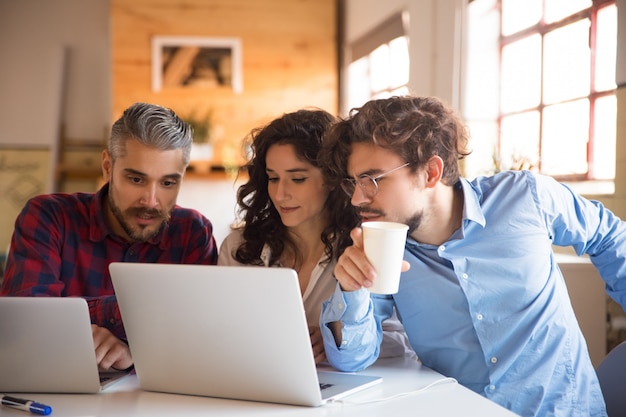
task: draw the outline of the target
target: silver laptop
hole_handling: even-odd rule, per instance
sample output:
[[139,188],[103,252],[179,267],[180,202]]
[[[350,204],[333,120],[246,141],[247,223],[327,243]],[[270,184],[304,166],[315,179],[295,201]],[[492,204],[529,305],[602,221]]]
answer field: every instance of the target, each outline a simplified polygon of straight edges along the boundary
[[99,372],[96,359],[88,308],[85,300],[81,298],[59,297],[0,297],[0,392],[92,393],[97,393],[111,384],[125,374],[121,372]]
[[112,263],[109,267],[140,385],[145,390],[173,393],[310,406],[318,406],[331,399],[339,398],[380,382],[381,377],[335,372],[317,372],[296,271],[284,268],[123,263]]

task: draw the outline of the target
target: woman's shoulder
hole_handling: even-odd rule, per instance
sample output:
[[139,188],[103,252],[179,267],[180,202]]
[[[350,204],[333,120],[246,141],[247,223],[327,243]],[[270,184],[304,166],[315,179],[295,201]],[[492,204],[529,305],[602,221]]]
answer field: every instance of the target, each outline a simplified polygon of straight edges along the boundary
[[[220,246],[218,258],[218,265],[244,265],[235,259],[235,253],[244,242],[243,229],[234,229],[231,233],[230,232],[222,242]],[[250,264],[255,264],[269,266],[269,261],[271,257],[271,251],[268,245],[264,244],[258,259],[258,264],[256,260]]]
[[243,242],[243,230],[241,229],[234,229],[225,237],[222,243],[222,245],[229,244],[227,245],[232,245],[236,244],[238,245]]
[[218,257],[218,265],[239,265],[240,263],[234,259],[234,253],[243,241],[243,233],[241,229],[236,229],[230,232],[222,242],[220,246]]

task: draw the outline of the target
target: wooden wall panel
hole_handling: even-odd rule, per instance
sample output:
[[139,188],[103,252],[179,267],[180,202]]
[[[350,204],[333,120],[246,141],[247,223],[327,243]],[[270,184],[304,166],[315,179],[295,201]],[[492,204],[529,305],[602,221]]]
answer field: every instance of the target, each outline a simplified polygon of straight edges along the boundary
[[[221,146],[238,146],[245,135],[253,128],[285,112],[308,106],[319,107],[337,114],[338,92],[336,26],[336,0],[111,0],[112,102],[112,115],[115,120],[126,107],[137,101],[153,102],[170,107],[183,116],[195,110],[200,115],[212,108],[214,121],[223,134],[220,142],[215,144],[215,163],[220,164]],[[152,36],[236,37],[242,40],[243,93],[237,94],[227,87],[197,88],[184,87],[153,92],[151,88],[151,40]]]

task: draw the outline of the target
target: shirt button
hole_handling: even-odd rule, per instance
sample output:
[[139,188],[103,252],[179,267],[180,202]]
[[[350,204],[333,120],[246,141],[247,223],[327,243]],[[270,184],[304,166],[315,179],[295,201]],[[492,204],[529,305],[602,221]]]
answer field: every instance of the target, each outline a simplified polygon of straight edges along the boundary
[[464,273],[460,276],[464,279],[468,279],[468,274],[466,273]]
[[488,389],[491,391],[494,391],[496,389],[495,385],[489,385]]
[[498,363],[496,362],[498,361],[497,357],[493,356],[495,357],[491,357],[490,361],[491,361],[492,364]]
[[338,303],[337,307],[340,309],[343,309],[344,307],[345,306],[341,303]]
[[440,251],[445,251],[446,249],[447,248],[443,245],[442,244],[439,248]]
[[479,320],[483,320],[483,315],[480,313],[479,312],[476,316],[476,319]]

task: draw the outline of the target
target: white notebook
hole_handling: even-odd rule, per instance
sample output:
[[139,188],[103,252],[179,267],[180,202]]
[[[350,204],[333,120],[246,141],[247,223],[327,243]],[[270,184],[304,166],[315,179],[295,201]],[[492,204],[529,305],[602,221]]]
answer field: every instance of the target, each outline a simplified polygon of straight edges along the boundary
[[311,406],[319,406],[329,399],[342,397],[380,382],[381,377],[335,372],[317,372],[296,271],[285,268],[120,263],[111,263],[110,270],[140,385],[145,390],[214,397]]
[[65,297],[0,297],[0,368],[0,392],[92,393],[99,392],[127,373],[121,372],[99,372],[96,359],[88,308],[85,300],[81,298]]

